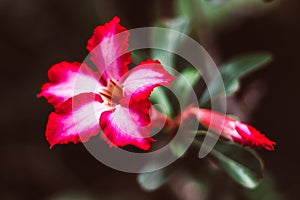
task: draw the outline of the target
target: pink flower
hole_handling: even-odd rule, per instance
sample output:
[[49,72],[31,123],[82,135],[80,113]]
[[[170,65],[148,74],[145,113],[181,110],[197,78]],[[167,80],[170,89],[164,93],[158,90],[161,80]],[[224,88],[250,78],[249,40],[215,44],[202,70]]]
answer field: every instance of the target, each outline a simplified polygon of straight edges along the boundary
[[213,131],[218,133],[219,131],[221,134],[221,136],[238,143],[244,146],[252,146],[263,147],[268,150],[274,150],[274,146],[276,143],[270,140],[253,127],[249,125],[229,117],[219,113],[210,110],[202,109],[194,107],[189,107],[184,113],[182,117],[184,119],[189,117],[194,114],[196,117],[204,127],[208,128]]
[[[119,18],[115,17],[103,26],[99,26],[94,30],[94,34],[88,41],[87,48],[91,55],[90,59],[99,71],[95,73],[90,67],[83,63],[77,63],[61,62],[51,67],[48,72],[49,82],[43,85],[40,92],[39,97],[44,96],[55,108],[55,112],[50,113],[46,129],[46,137],[52,148],[55,144],[65,144],[71,142],[75,143],[88,141],[91,136],[97,135],[103,129],[102,136],[109,145],[114,146],[118,146],[133,145],[144,150],[148,150],[154,140],[150,136],[149,130],[147,126],[150,122],[149,111],[151,105],[148,98],[153,89],[158,86],[170,84],[174,78],[162,66],[158,61],[147,60],[141,63],[133,69],[128,72],[128,65],[131,61],[131,54],[127,52],[129,32],[119,24]],[[114,37],[117,33],[122,33],[122,37]]]

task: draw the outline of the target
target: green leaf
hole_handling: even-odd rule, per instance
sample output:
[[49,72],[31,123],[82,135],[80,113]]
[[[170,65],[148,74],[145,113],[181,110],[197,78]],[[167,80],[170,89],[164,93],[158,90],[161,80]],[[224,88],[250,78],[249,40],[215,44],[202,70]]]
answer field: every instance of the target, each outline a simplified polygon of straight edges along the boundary
[[[241,78],[250,72],[260,67],[261,67],[271,61],[271,55],[267,53],[256,53],[254,54],[247,55],[245,56],[239,57],[231,61],[220,68],[220,73],[223,80],[224,85],[225,89],[225,93],[227,96],[232,94],[238,90],[239,88],[239,79]],[[220,97],[222,93],[222,87],[219,85],[217,80],[212,79],[206,90],[203,94],[200,100],[200,104],[202,105],[206,103],[212,98]]]
[[231,177],[238,183],[247,188],[254,188],[258,185],[261,180],[263,176],[263,165],[262,161],[257,154],[253,151],[236,144],[230,143],[218,143],[211,152],[210,156],[215,164],[225,171]]
[[238,0],[195,0],[201,2],[202,9],[203,11],[203,15],[205,18],[208,24],[215,27],[224,26],[224,24],[226,24],[245,16],[237,15],[237,12],[242,12],[246,11],[249,13],[248,15],[254,14],[256,10],[262,11],[266,11],[272,8],[277,5],[279,5],[279,1],[274,0],[273,2],[267,3],[266,3],[262,0],[242,0],[244,1]]
[[198,71],[193,68],[186,68],[188,69],[184,69],[177,77],[173,83],[173,87],[174,89],[172,90],[177,98],[181,98],[178,100],[180,100],[181,106],[186,107],[188,103],[188,99],[191,93],[192,91],[193,93],[193,87],[199,80],[201,76]]
[[[188,17],[179,17],[174,19],[162,21],[159,25],[165,28],[169,28],[163,30],[153,32],[153,45],[159,49],[152,49],[151,54],[152,59],[160,61],[164,67],[169,73],[173,74],[171,68],[175,68],[174,65],[174,55],[173,51],[175,51],[177,47],[180,43],[182,39],[179,35],[175,33],[168,29],[171,29],[183,33],[187,31],[189,23]],[[168,97],[163,87],[157,87],[152,93],[150,99],[151,101],[160,105],[167,116],[172,116],[173,110]],[[160,48],[164,49],[165,48],[171,52],[160,50]]]
[[189,25],[189,34],[195,35],[194,34],[198,35],[197,33],[201,34],[199,31],[203,25],[203,24],[205,20],[203,14],[203,8],[202,4],[203,4],[202,0],[175,0],[174,3],[174,11],[175,15],[179,16],[183,16],[188,18],[190,22]]
[[[152,49],[151,54],[152,59],[157,60],[159,60],[166,69],[171,68],[175,68],[174,63],[174,52],[178,46],[182,41],[182,39],[181,35],[176,32],[185,33],[186,33],[188,28],[189,23],[189,19],[187,17],[181,16],[183,17],[178,17],[173,19],[167,20],[165,20],[156,25],[167,29],[164,29],[154,30],[153,35],[153,45],[158,49]],[[160,50],[162,49],[166,49],[166,51],[164,50]],[[174,72],[170,71],[168,72],[172,73]]]
[[173,111],[171,104],[167,95],[164,87],[156,87],[151,94],[150,99],[153,105],[159,106],[157,107],[161,109],[159,111],[163,112],[165,114],[170,117],[171,116],[174,114]]
[[255,54],[251,54],[240,57],[233,60],[221,68],[221,72],[226,78],[229,82],[233,80],[235,80],[241,77],[257,68],[262,66],[267,63],[271,61],[272,56],[270,54],[266,53],[257,53]]
[[192,4],[193,5],[191,0],[176,0],[175,3],[175,11],[177,15],[184,16],[188,16],[189,18],[193,17],[193,8]]
[[136,65],[137,65],[141,62],[147,60],[148,56],[145,52],[136,50],[131,52],[132,62]]
[[278,190],[275,185],[275,181],[267,172],[259,185],[259,186],[257,187],[253,190],[244,190],[245,196],[246,196],[248,200],[255,200],[259,199],[268,200],[279,200],[288,199],[287,197],[283,197],[283,196]]
[[171,143],[170,144],[170,148],[173,154],[179,158],[180,157],[186,152],[186,147],[184,146],[182,145],[184,144],[173,142]]
[[163,184],[167,182],[168,178],[166,174],[164,169],[162,169],[152,172],[150,172],[138,174],[137,178],[138,182],[142,188],[148,191],[152,191],[157,189],[163,185]]

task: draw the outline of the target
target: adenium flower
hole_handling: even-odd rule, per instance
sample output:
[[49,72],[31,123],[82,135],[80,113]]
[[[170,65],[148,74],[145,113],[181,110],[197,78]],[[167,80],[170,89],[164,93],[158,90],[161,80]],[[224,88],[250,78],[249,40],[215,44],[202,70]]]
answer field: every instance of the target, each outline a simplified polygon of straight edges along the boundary
[[277,144],[266,137],[253,127],[247,124],[227,116],[210,110],[193,107],[188,107],[183,113],[182,119],[192,116],[191,115],[197,116],[196,117],[204,127],[208,128],[212,131],[219,133],[221,133],[221,136],[244,146],[248,146],[252,147],[254,146],[258,147],[262,147],[268,150],[274,150],[274,145]]
[[[150,136],[150,130],[146,127],[150,124],[149,110],[151,106],[148,98],[153,89],[158,86],[170,84],[174,78],[162,66],[158,61],[148,60],[141,63],[128,72],[128,65],[131,61],[131,54],[127,52],[129,32],[124,27],[119,24],[120,18],[114,17],[111,21],[102,26],[95,27],[93,36],[88,40],[87,49],[90,53],[90,60],[97,68],[98,72],[93,71],[87,64],[75,62],[71,63],[67,62],[61,62],[51,67],[48,72],[49,82],[43,85],[40,92],[39,97],[44,97],[54,106],[55,112],[50,113],[46,129],[46,137],[51,147],[57,144],[84,142],[88,141],[90,137],[98,135],[102,128],[103,132],[102,136],[110,146],[118,146],[133,145],[144,150],[148,150],[154,140]],[[122,32],[123,37],[115,37],[115,35]]]

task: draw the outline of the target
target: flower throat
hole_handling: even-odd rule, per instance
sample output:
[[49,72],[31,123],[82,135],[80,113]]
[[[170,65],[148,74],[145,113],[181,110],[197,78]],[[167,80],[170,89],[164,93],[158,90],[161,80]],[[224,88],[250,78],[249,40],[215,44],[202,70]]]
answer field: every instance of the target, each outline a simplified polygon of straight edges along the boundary
[[123,86],[118,83],[119,82],[114,81],[111,79],[109,79],[106,87],[102,89],[101,90],[99,94],[100,94],[104,102],[108,104],[113,104],[117,103],[124,97],[123,92]]

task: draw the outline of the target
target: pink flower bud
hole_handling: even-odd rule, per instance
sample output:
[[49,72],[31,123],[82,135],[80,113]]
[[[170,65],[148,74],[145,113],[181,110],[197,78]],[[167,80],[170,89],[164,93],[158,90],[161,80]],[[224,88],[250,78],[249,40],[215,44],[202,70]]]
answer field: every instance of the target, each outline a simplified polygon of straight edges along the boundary
[[244,146],[248,146],[252,147],[254,146],[258,147],[262,147],[268,150],[274,150],[274,145],[277,144],[266,137],[253,127],[247,124],[222,114],[210,110],[193,107],[189,107],[186,112],[185,116],[186,115],[194,114],[203,126],[210,129],[211,131],[216,132],[221,134],[221,136],[238,143]]

